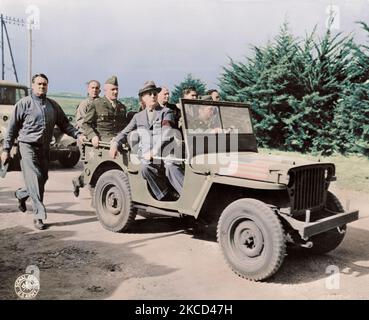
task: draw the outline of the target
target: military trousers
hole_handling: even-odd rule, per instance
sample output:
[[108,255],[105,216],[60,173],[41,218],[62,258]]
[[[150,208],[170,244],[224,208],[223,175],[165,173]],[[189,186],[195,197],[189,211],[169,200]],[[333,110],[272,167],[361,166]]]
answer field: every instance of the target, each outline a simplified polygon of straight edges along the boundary
[[49,150],[48,146],[19,142],[19,148],[21,159],[21,167],[25,184],[25,188],[18,189],[16,192],[17,199],[26,200],[31,197],[35,219],[46,219],[46,210],[43,201],[45,185],[48,179]]

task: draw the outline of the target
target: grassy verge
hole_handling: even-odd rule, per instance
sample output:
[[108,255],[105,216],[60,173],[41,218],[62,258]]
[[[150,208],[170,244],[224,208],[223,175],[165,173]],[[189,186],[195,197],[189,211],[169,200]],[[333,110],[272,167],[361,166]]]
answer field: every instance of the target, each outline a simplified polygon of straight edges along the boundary
[[263,149],[259,149],[259,153],[299,158],[303,158],[316,161],[320,159],[323,162],[330,162],[335,164],[336,166],[337,186],[340,188],[347,189],[369,193],[369,160],[367,157],[354,155],[348,156],[336,155],[328,157],[319,156],[315,156],[310,154],[303,154],[296,152],[286,152],[277,150]]
[[50,98],[53,99],[59,103],[63,109],[66,114],[71,115],[75,115],[76,108],[79,104],[84,98],[72,97],[64,97],[56,95],[49,95]]

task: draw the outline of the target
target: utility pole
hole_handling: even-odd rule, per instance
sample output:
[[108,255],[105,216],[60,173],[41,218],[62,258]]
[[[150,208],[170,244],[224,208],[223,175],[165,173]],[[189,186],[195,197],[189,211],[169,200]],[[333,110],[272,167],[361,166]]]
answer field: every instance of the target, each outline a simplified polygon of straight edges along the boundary
[[8,32],[6,24],[15,24],[19,26],[25,26],[26,22],[22,19],[5,16],[2,14],[0,15],[1,33],[1,39],[2,67],[2,80],[5,80],[5,49],[4,34],[5,34],[7,41],[7,43],[12,64],[14,75],[17,82],[19,81],[17,73],[14,59],[12,49]]
[[31,87],[32,77],[32,28],[30,25],[28,28],[29,30],[28,37],[28,79],[29,87]]
[[6,24],[12,24],[23,27],[27,27],[28,31],[28,47],[27,54],[28,68],[28,72],[27,79],[29,83],[29,86],[31,86],[32,69],[32,29],[39,29],[39,12],[37,7],[30,5],[32,6],[27,7],[26,13],[29,14],[26,21],[22,19],[13,17],[5,16],[0,13],[1,34],[1,52],[2,58],[1,62],[2,66],[2,80],[6,79],[5,78],[5,51],[4,34],[6,36],[14,74],[16,80],[18,83],[18,77],[12,50],[9,36]]
[[5,74],[5,67],[4,44],[4,29],[3,24],[4,26],[3,17],[2,13],[0,17],[1,21],[1,42],[2,60],[2,64],[1,62],[2,68],[2,78],[0,79],[4,80]]

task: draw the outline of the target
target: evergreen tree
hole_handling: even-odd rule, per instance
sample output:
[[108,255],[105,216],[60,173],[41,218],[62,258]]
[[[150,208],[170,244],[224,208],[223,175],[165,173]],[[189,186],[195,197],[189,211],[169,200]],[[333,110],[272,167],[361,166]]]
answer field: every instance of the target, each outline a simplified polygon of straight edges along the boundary
[[338,101],[342,87],[349,83],[349,74],[347,66],[352,59],[352,36],[333,35],[328,28],[322,39],[316,39],[315,30],[302,41],[293,37],[288,28],[288,24],[284,23],[278,35],[272,43],[268,43],[265,47],[253,47],[254,56],[243,62],[237,62],[230,60],[229,66],[224,68],[220,80],[221,93],[227,100],[248,102],[254,112],[255,128],[260,146],[307,152],[312,151],[327,154],[334,152],[336,138],[333,133],[332,122],[334,118],[336,102]]
[[357,153],[369,156],[369,80],[368,82],[361,84],[354,83],[346,87],[342,94],[343,99],[340,99],[337,105],[333,125],[334,129],[333,134],[336,138],[335,142],[337,151],[344,154],[349,153]]
[[172,103],[178,103],[180,98],[182,98],[182,93],[185,88],[192,87],[196,88],[198,95],[201,96],[205,94],[206,90],[206,84],[198,78],[194,78],[192,74],[188,74],[184,80],[179,84],[174,86],[174,88],[171,95],[171,99],[170,99]]

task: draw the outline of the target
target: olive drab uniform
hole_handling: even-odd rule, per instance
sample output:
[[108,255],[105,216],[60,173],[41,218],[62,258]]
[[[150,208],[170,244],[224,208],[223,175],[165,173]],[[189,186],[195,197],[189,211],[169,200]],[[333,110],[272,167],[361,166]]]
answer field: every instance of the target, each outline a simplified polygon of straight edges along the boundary
[[[127,122],[126,108],[119,100],[111,101],[105,97],[98,98],[92,101],[88,104],[86,114],[82,123],[82,131],[88,140],[91,140],[94,136],[98,136],[100,141],[109,142],[127,125],[128,121]],[[84,187],[84,171],[77,177],[72,180],[73,185],[74,195],[78,197],[80,187]]]
[[220,118],[215,115],[213,115],[210,119],[206,120],[198,119],[200,118],[195,118],[191,120],[190,128],[195,130],[199,130],[206,131],[217,128],[221,128]]
[[82,126],[83,131],[88,140],[91,140],[94,136],[98,136],[100,140],[108,142],[120,132],[127,124],[126,107],[120,102],[118,100],[112,101],[108,100],[104,95],[104,97],[95,99],[94,101],[89,104]]

